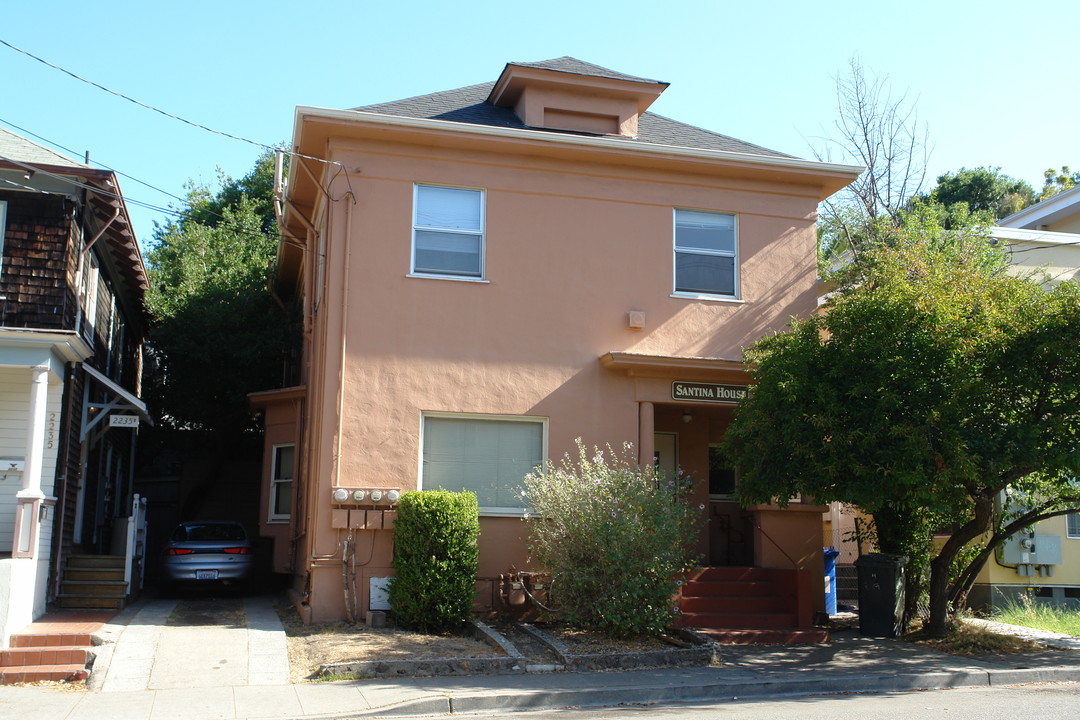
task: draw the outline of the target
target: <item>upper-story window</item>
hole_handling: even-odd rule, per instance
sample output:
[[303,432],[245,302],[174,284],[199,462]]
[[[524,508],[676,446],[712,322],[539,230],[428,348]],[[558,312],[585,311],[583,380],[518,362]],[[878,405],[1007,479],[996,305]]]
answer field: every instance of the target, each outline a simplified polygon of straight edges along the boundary
[[6,229],[7,201],[0,201],[0,262],[2,262]]
[[415,192],[412,261],[411,274],[468,279],[482,279],[484,275],[484,194],[481,190],[421,185],[416,185]]
[[1080,514],[1076,513],[1072,513],[1067,515],[1066,514],[1067,532],[1067,537],[1080,539]]
[[732,214],[676,209],[675,216],[674,248],[675,292],[681,294],[716,296],[726,298],[739,298],[736,226],[736,218]]
[[0,259],[3,259],[3,241],[4,233],[7,232],[6,227],[8,227],[8,204],[0,199]]

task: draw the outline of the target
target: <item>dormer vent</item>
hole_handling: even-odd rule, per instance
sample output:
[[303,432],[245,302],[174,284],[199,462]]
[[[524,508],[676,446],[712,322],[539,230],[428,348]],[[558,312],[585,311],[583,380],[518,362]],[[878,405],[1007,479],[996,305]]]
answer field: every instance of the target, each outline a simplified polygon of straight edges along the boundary
[[637,135],[638,118],[667,87],[667,83],[629,76],[571,58],[566,57],[537,63],[508,63],[487,100],[497,106],[511,108],[524,124],[530,127],[602,135],[633,137]]

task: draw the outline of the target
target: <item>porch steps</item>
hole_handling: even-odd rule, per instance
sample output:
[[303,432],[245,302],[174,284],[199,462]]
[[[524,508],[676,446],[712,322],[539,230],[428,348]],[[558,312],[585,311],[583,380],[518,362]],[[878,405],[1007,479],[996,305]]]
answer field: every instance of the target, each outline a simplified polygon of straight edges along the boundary
[[46,681],[80,681],[89,677],[94,658],[93,635],[115,614],[109,611],[94,610],[90,611],[62,611],[48,614],[10,637],[10,647],[0,651],[0,685]]
[[60,592],[56,598],[55,605],[61,608],[86,608],[123,609],[128,594],[128,584],[124,581],[125,561],[124,556],[88,555],[69,555],[63,573]]
[[765,643],[772,644],[815,643],[828,641],[828,630],[810,627],[807,610],[799,605],[800,580],[798,571],[763,568],[737,567],[707,567],[691,576],[681,588],[679,603],[681,613],[680,625],[692,627],[721,643],[734,644]]

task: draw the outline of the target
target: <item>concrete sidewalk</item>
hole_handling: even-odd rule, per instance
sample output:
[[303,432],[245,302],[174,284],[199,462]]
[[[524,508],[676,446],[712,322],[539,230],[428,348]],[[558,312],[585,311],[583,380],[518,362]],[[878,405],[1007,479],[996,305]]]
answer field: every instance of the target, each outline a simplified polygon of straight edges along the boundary
[[155,600],[124,612],[105,628],[104,638],[88,692],[65,692],[39,687],[0,687],[0,715],[47,720],[108,717],[112,720],[326,718],[447,714],[576,706],[712,702],[751,697],[916,690],[1045,682],[1080,682],[1080,651],[1060,650],[991,658],[963,659],[901,641],[862,638],[850,631],[838,633],[832,642],[820,645],[724,647],[722,666],[599,673],[565,673],[390,679],[290,684],[284,632],[268,598],[250,598],[245,603],[246,627],[178,628],[165,624],[177,601]]

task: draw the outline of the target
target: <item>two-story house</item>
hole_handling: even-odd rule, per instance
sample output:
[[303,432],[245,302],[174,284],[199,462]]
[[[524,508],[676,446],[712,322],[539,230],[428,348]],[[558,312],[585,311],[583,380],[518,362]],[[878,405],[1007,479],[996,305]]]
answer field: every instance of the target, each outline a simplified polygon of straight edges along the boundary
[[263,535],[275,537],[275,570],[290,574],[302,610],[310,621],[331,620],[386,608],[384,592],[391,570],[393,505],[400,492],[431,488],[475,491],[482,506],[477,608],[497,608],[506,594],[499,575],[530,566],[520,480],[531,468],[573,450],[576,437],[589,445],[634,443],[642,460],[694,476],[693,501],[708,518],[696,547],[707,566],[734,567],[733,579],[749,579],[750,568],[778,580],[799,606],[779,619],[731,609],[725,618],[694,616],[687,624],[804,625],[822,604],[821,507],[805,502],[741,509],[731,500],[735,481],[717,446],[748,383],[741,350],[816,306],[815,220],[818,202],[854,180],[862,168],[803,160],[648,112],[668,83],[635,77],[565,57],[543,62],[507,64],[494,82],[349,110],[297,107],[287,186],[281,197],[283,230],[275,292],[302,299],[305,317],[303,386],[253,395],[266,417]]
[[131,558],[121,558],[110,580],[93,570],[81,580],[74,570],[64,578],[66,560],[77,555],[94,555],[93,565],[110,562],[97,556],[128,555],[135,439],[133,427],[146,417],[146,408],[138,398],[143,330],[142,297],[147,277],[115,174],[67,157],[9,131],[0,129],[0,470],[0,647],[7,647],[9,635],[42,614],[51,600],[72,606],[119,607],[133,582]]

